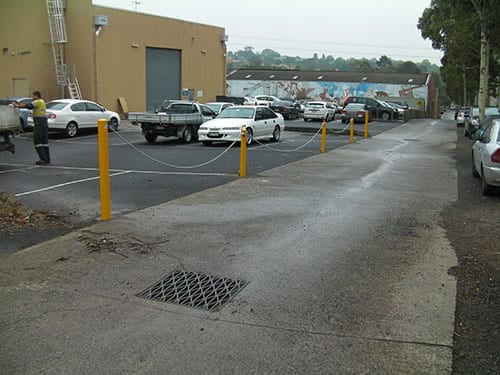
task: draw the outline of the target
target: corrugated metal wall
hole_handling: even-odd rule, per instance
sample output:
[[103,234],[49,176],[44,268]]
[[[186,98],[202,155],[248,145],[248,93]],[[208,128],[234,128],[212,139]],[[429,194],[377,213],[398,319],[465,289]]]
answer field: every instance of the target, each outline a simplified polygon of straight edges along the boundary
[[181,92],[181,51],[172,49],[154,48],[146,48],[146,102],[147,110],[151,111],[159,108],[165,99],[180,99]]

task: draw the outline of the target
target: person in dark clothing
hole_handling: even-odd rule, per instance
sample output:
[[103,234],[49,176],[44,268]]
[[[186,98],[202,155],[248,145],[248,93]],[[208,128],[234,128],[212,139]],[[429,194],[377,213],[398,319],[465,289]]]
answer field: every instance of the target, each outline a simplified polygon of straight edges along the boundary
[[14,102],[12,104],[16,107],[24,107],[32,110],[33,114],[34,127],[33,130],[34,145],[40,159],[35,163],[38,165],[45,165],[50,164],[50,154],[48,140],[48,122],[46,114],[46,106],[44,100],[42,99],[40,91],[34,91],[32,94],[33,102],[26,104]]

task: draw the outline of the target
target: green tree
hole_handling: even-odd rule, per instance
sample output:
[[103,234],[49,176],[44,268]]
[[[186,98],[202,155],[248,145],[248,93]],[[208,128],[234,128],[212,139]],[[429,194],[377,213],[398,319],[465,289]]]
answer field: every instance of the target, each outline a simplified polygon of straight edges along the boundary
[[374,70],[373,66],[370,63],[368,59],[364,58],[362,59],[351,59],[349,62],[349,70],[353,71],[364,72],[373,72]]
[[[429,8],[425,9],[417,24],[424,39],[430,39],[434,48],[444,51],[442,73],[450,94],[457,98],[461,97],[462,103],[467,104],[477,92],[478,102],[481,109],[481,118],[484,114],[484,108],[487,104],[489,93],[495,90],[499,79],[491,79],[490,71],[497,71],[500,36],[500,31],[497,19],[500,15],[500,2],[496,0],[432,0]],[[460,95],[456,88],[461,82],[464,94]]]
[[422,73],[420,69],[414,62],[410,61],[406,61],[396,67],[395,72],[398,73],[418,74]]
[[394,71],[394,67],[393,63],[391,59],[385,55],[382,55],[379,60],[376,60],[376,66],[378,71],[385,72],[392,72]]

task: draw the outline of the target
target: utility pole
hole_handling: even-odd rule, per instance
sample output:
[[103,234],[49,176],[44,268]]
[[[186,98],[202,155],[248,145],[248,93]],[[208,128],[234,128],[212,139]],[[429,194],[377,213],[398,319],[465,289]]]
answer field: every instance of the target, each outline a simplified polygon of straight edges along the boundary
[[141,4],[142,3],[138,0],[133,0],[131,1],[135,8],[135,12],[137,12],[139,4],[140,6]]

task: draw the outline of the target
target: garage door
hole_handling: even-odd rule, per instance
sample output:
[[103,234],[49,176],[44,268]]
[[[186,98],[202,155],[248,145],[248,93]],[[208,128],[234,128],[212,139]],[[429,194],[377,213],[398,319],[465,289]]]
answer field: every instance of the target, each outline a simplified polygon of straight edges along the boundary
[[147,110],[150,111],[160,107],[163,101],[167,99],[180,99],[180,79],[181,75],[180,68],[180,61],[181,55],[179,50],[155,48],[146,48],[146,98]]

